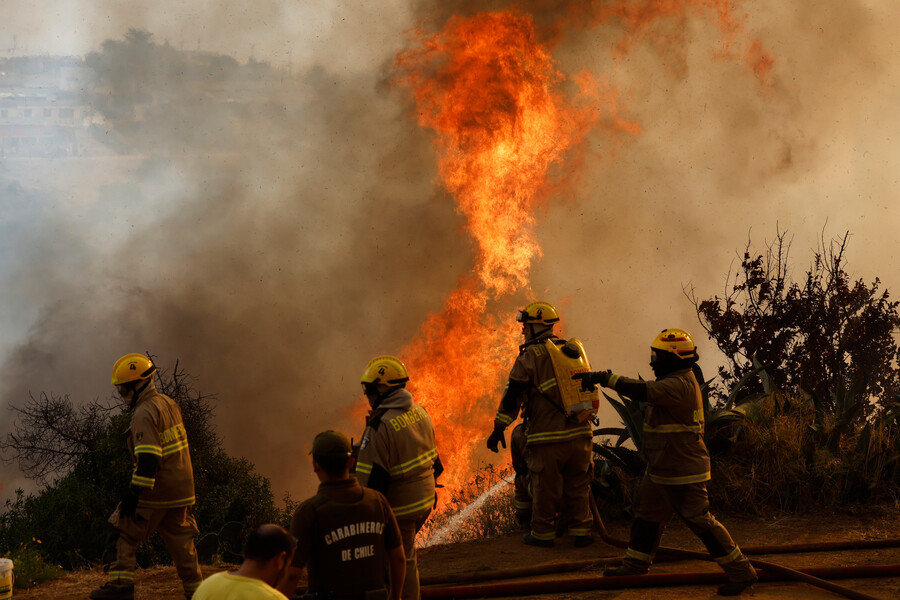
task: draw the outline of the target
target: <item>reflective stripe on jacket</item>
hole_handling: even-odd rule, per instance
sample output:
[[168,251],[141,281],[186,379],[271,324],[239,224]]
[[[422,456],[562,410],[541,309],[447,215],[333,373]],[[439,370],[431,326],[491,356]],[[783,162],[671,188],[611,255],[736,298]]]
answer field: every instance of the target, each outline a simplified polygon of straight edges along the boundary
[[499,406],[495,419],[495,425],[506,427],[517,419],[520,409],[526,422],[526,445],[560,442],[582,437],[592,438],[590,422],[581,423],[568,419],[565,414],[552,361],[543,343],[547,339],[557,340],[554,335],[546,335],[538,338],[523,347],[512,368],[509,377],[510,382],[522,382],[527,383],[526,391],[515,397],[505,395]]
[[[704,482],[710,480],[710,459],[704,440],[704,415],[700,387],[691,369],[687,368],[669,374],[660,380],[645,382],[647,394],[643,425],[643,453],[648,465],[647,472],[652,482],[665,485],[674,485]],[[625,377],[619,377],[611,384],[617,386],[619,382],[642,383]]]
[[[126,433],[130,452],[135,466],[131,481],[132,485],[142,488],[138,503],[138,507],[153,508],[171,508],[189,506],[195,504],[193,474],[188,441],[180,409],[173,399],[158,392],[152,381],[139,395],[135,405],[130,427]],[[139,476],[136,471],[137,456],[142,453],[152,454],[158,458],[159,468],[154,477]]]
[[397,518],[417,516],[431,511],[435,498],[434,464],[438,457],[432,421],[424,408],[413,402],[411,393],[400,387],[386,397],[378,408],[381,417],[370,420],[362,437],[356,465],[356,475],[362,485],[366,486],[375,464],[389,473],[390,481],[386,496]]

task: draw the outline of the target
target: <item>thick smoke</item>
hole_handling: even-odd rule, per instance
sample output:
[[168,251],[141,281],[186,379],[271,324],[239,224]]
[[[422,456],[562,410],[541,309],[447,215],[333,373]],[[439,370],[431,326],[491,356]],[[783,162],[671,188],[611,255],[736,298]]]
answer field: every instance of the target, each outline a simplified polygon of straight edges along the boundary
[[[269,2],[240,29],[240,11],[230,10],[220,25],[207,20],[195,37],[202,41],[233,35],[243,49],[254,38],[256,55],[276,38],[293,39],[293,70],[281,85],[260,88],[242,112],[224,114],[208,104],[176,103],[168,129],[144,132],[164,142],[151,154],[109,160],[75,159],[44,166],[14,160],[0,163],[4,304],[0,322],[15,336],[0,373],[2,403],[19,404],[31,392],[66,394],[81,401],[109,395],[108,372],[118,355],[151,350],[165,368],[178,359],[204,392],[218,394],[216,424],[230,453],[247,456],[281,489],[301,497],[315,486],[305,452],[313,434],[330,426],[358,436],[362,425],[348,420],[346,408],[360,401],[357,377],[371,355],[400,351],[472,264],[471,248],[454,205],[437,181],[429,134],[417,128],[409,99],[389,85],[392,57],[409,41],[400,23],[391,31],[380,18],[357,18],[339,34],[349,50],[339,55],[312,54],[313,67],[300,61],[303,46],[316,47],[317,30],[295,26],[287,3]],[[852,231],[850,270],[894,289],[899,283],[893,228],[899,221],[896,138],[900,135],[898,64],[893,27],[900,16],[896,3],[845,2],[814,11],[769,0],[737,3],[734,17],[743,28],[730,44],[714,15],[699,9],[655,22],[635,36],[620,18],[591,27],[539,2],[517,4],[523,12],[534,6],[538,28],[567,75],[586,69],[616,89],[619,116],[640,125],[640,134],[615,133],[600,123],[586,144],[584,160],[562,167],[569,193],[552,201],[540,216],[537,231],[545,254],[531,272],[534,293],[561,304],[567,332],[584,340],[595,367],[649,375],[646,347],[656,330],[677,325],[696,332],[707,373],[717,365],[681,287],[692,284],[703,298],[722,293],[725,273],[750,234],[758,247],[779,228],[793,232],[798,277],[820,236]],[[158,42],[187,36],[155,10],[140,14],[108,11],[121,28],[147,28]],[[415,3],[415,22],[434,32],[453,12],[471,14],[463,3]],[[754,38],[775,61],[764,75],[752,69]],[[208,152],[185,151],[183,141],[199,133]]]

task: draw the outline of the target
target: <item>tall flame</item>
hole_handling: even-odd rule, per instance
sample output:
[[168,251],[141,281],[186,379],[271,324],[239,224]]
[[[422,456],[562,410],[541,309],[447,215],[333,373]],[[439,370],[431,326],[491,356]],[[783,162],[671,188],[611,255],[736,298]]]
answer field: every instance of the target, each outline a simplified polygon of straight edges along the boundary
[[510,307],[496,302],[528,287],[531,262],[542,254],[534,233],[536,211],[551,190],[548,170],[585,136],[596,112],[574,106],[559,89],[564,79],[548,50],[537,41],[531,18],[511,11],[451,19],[441,34],[423,38],[420,47],[398,56],[404,82],[414,93],[421,125],[434,130],[439,171],[448,192],[454,197],[475,245],[475,265],[471,276],[463,278],[449,296],[441,313],[430,316],[419,334],[402,352],[411,373],[410,389],[432,416],[447,471],[444,483],[454,487],[464,484],[475,448],[483,444],[520,338]]
[[[581,71],[569,79],[578,91],[574,99],[562,91],[566,82],[546,44],[541,43],[531,16],[512,10],[451,17],[439,34],[418,33],[415,47],[397,56],[397,82],[415,98],[419,125],[433,131],[439,173],[446,190],[453,196],[474,245],[474,267],[449,295],[442,310],[428,317],[419,334],[400,352],[410,371],[410,390],[432,416],[446,472],[441,483],[457,489],[468,484],[477,449],[482,448],[521,336],[512,317],[512,302],[530,299],[529,268],[542,252],[535,236],[536,214],[560,185],[553,178],[553,168],[576,155],[588,131],[602,118],[604,132],[640,133],[640,126],[619,116],[616,91],[606,80]],[[773,61],[756,41],[742,54],[730,49],[742,26],[733,16],[730,0],[613,0],[599,4],[574,1],[556,11],[556,22],[543,32],[543,39],[556,40],[564,29],[592,27],[614,23],[624,31],[613,53],[626,54],[635,40],[654,36],[649,24],[664,18],[683,19],[690,10],[712,13],[725,41],[722,55],[747,61],[762,81],[768,76]],[[558,293],[545,300],[559,300]]]

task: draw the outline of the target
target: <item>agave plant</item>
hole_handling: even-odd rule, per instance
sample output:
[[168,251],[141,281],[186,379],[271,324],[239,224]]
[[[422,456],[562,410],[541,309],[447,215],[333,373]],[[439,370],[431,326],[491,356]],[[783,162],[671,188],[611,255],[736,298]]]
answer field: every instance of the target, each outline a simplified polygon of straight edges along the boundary
[[[612,466],[616,466],[633,475],[640,475],[646,466],[640,455],[642,447],[642,411],[639,403],[619,394],[617,400],[604,392],[601,393],[616,411],[622,422],[622,427],[606,427],[593,430],[593,436],[615,436],[617,441],[613,444],[608,441],[593,444],[594,451],[601,456]],[[632,443],[634,449],[624,446],[629,439]]]

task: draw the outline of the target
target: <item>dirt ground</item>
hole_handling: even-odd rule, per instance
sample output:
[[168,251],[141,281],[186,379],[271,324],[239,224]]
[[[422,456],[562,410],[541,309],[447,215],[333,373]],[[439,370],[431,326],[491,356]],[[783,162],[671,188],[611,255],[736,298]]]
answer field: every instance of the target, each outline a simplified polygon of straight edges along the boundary
[[[577,579],[599,576],[604,564],[613,563],[622,556],[622,550],[597,540],[593,546],[574,549],[571,538],[560,538],[552,549],[523,546],[518,533],[502,537],[429,547],[419,550],[420,573],[424,583],[441,579],[451,585],[486,576],[491,571],[527,567],[535,569],[572,563],[580,566],[580,570],[509,580],[514,582]],[[900,507],[875,507],[865,512],[790,516],[768,519],[720,518],[742,547],[827,541],[871,540],[899,537]],[[636,600],[640,599],[679,600],[715,598],[715,583],[666,587],[527,594],[528,598],[535,600]],[[773,554],[750,557],[793,568],[832,566],[900,565],[900,547],[883,549],[797,554]],[[84,570],[29,590],[15,590],[15,600],[54,600],[87,598],[89,591],[104,582],[104,574],[98,570]],[[181,586],[172,567],[155,567],[138,571],[136,585],[136,600],[182,600]],[[756,600],[785,599],[811,600],[841,598],[838,594],[803,583],[776,581],[758,583],[742,596]],[[847,579],[832,582],[857,592],[884,600],[900,599],[900,576],[881,578]],[[658,562],[652,573],[719,573],[715,564],[703,561]],[[663,539],[662,545],[700,551],[702,547],[680,523],[673,523]],[[609,525],[609,534],[618,539],[627,539],[627,524]],[[229,567],[204,567],[204,576]],[[429,593],[430,585],[423,588],[423,597],[437,597]],[[502,598],[524,597],[523,592],[512,596],[494,596]],[[486,585],[492,581],[477,581],[474,585]]]

